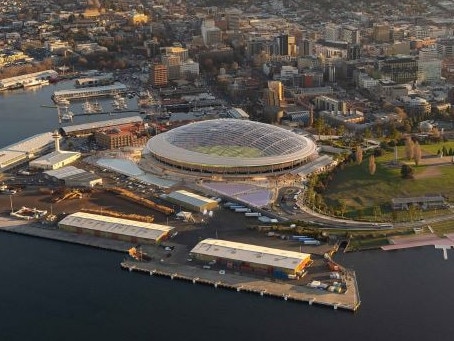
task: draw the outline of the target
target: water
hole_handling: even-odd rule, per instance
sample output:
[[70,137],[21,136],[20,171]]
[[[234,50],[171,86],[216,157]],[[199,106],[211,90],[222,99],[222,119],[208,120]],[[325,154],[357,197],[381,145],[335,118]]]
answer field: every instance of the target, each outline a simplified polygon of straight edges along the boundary
[[[57,90],[73,88],[73,81],[66,81],[41,87],[36,87],[11,91],[6,91],[0,92],[0,147],[11,144],[35,134],[54,130],[62,126],[69,125],[73,123],[67,123],[59,124],[57,116],[57,110],[51,98],[52,94]],[[113,112],[114,116],[106,115],[98,115],[78,117],[74,117],[74,124],[80,124],[95,121],[138,115],[138,113],[117,113]],[[83,113],[82,107],[83,101],[72,101],[69,110],[76,114]],[[105,111],[113,111],[111,104],[112,98],[103,98],[98,100]],[[128,109],[137,110],[137,102],[135,98],[127,101],[128,105]]]
[[[331,340],[452,340],[454,333],[452,313],[454,306],[454,251],[448,251],[448,261],[443,260],[441,251],[430,247],[391,252],[376,251],[352,254],[338,255],[338,261],[357,271],[362,304],[356,314],[219,289],[122,271],[119,266],[122,254],[70,244],[4,233],[0,234],[0,340],[154,340],[158,339],[187,340],[278,340],[286,339]],[[0,98],[0,147],[9,144],[33,134],[53,130],[57,125],[55,111],[38,106],[50,102],[51,86],[35,92],[20,92]]]

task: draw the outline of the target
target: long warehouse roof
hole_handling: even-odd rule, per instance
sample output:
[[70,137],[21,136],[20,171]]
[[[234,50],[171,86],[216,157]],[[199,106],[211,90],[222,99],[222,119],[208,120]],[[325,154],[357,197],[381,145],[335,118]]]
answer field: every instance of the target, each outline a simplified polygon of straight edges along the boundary
[[60,221],[58,225],[66,225],[104,232],[106,232],[135,237],[153,240],[157,240],[164,234],[175,228],[168,226],[136,221],[132,220],[112,217],[99,215],[83,212],[76,212],[76,213],[69,215]]
[[216,239],[205,239],[197,244],[190,252],[193,253],[238,261],[243,261],[251,263],[261,264],[294,270],[301,262],[307,260],[310,256],[310,254],[296,252],[248,244],[234,242]]
[[169,198],[183,202],[185,202],[191,204],[191,205],[199,207],[206,204],[213,203],[216,201],[212,199],[210,199],[184,190],[180,190],[178,191],[174,191],[167,195],[167,198]]
[[96,129],[112,126],[134,123],[139,122],[143,122],[143,119],[139,116],[132,116],[134,117],[129,117],[100,121],[69,126],[61,127],[61,129],[67,134],[72,132],[83,131],[83,130]]

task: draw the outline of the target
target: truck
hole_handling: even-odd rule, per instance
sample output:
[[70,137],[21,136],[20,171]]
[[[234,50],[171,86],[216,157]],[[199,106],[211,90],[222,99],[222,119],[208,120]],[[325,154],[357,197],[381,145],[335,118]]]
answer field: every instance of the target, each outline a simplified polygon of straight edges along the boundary
[[237,208],[233,211],[238,212],[242,212],[247,213],[251,212],[251,210],[245,207],[241,207],[243,208]]
[[317,246],[321,244],[320,241],[312,239],[313,240],[304,240],[302,241],[304,245],[317,245]]
[[247,217],[260,217],[261,215],[261,213],[257,212],[246,212],[245,215]]

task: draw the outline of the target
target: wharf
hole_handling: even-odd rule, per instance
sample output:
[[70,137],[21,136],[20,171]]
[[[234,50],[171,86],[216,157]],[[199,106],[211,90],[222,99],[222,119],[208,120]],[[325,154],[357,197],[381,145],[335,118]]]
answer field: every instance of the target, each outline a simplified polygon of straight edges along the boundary
[[350,272],[346,278],[347,288],[347,292],[343,294],[333,293],[322,290],[295,284],[290,280],[285,282],[271,279],[262,279],[250,277],[246,275],[233,272],[226,269],[225,274],[221,274],[217,271],[202,268],[185,264],[178,264],[162,262],[144,262],[128,261],[126,260],[121,263],[122,268],[131,272],[133,271],[143,273],[152,276],[159,276],[186,281],[195,284],[201,284],[219,288],[241,292],[253,293],[263,296],[281,299],[288,301],[304,303],[311,305],[319,305],[331,308],[355,312],[359,308],[360,300],[355,272]]
[[415,247],[428,246],[444,246],[449,248],[454,246],[454,234],[445,235],[445,238],[441,238],[434,234],[426,234],[424,235],[414,236],[408,237],[394,238],[390,239],[390,244],[381,247],[382,250],[388,251]]
[[15,219],[7,217],[0,217],[0,231],[11,233],[24,235],[54,240],[76,244],[84,245],[97,248],[127,253],[127,252],[134,244],[122,241],[109,239],[93,236],[73,233],[57,229],[58,228],[50,228],[35,222],[30,222],[23,220]]
[[73,114],[73,117],[82,116],[86,116],[103,115],[107,115],[114,116],[118,114],[129,113],[141,113],[145,111],[143,110],[136,110],[130,109],[132,110],[121,110],[109,111],[105,112],[81,113]]
[[[166,277],[170,279],[177,279],[193,283],[242,292],[252,293],[267,297],[279,298],[284,300],[323,306],[343,310],[355,312],[361,303],[355,273],[349,270],[345,277],[347,290],[344,294],[333,293],[323,290],[308,287],[292,280],[285,281],[268,278],[255,278],[226,269],[224,274],[220,274],[217,270],[207,269],[192,264],[171,262],[169,258],[161,258],[161,261],[141,262],[125,260],[120,264],[122,269],[153,275]],[[126,254],[129,249],[136,245],[126,242],[98,237],[91,235],[79,234],[60,230],[56,228],[50,228],[35,222],[30,222],[2,216],[0,220],[0,231],[25,235],[84,245],[109,250],[118,251]],[[185,248],[182,244],[176,247],[184,253]],[[161,257],[152,257],[156,260]]]

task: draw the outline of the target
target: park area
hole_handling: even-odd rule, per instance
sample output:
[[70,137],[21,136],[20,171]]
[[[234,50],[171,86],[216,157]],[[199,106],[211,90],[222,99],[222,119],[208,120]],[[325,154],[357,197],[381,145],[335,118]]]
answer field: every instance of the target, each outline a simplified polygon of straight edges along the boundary
[[[430,195],[440,195],[446,198],[447,203],[454,201],[454,169],[453,156],[439,156],[438,151],[454,149],[454,141],[428,145],[421,145],[422,159],[417,167],[414,161],[406,160],[404,145],[397,147],[397,161],[395,151],[387,151],[381,156],[375,158],[376,166],[375,174],[371,175],[369,171],[369,156],[365,155],[361,164],[354,163],[346,164],[344,168],[335,173],[332,180],[322,194],[324,200],[328,207],[333,207],[337,214],[354,219],[374,221],[388,221],[399,222],[420,220],[449,213],[447,209],[429,210],[416,210],[412,209],[401,211],[391,209],[391,199],[398,198],[416,197]],[[404,179],[401,175],[401,168],[404,163],[413,168],[413,178]]]

